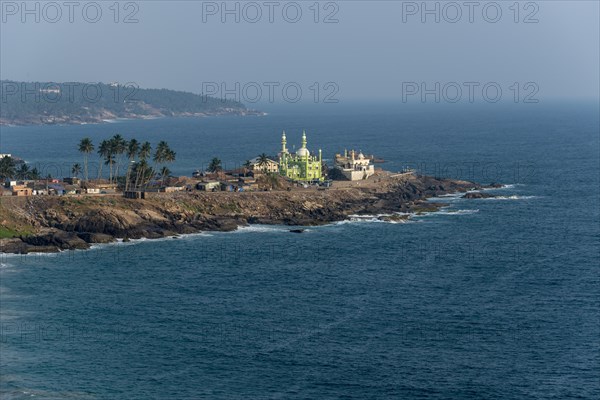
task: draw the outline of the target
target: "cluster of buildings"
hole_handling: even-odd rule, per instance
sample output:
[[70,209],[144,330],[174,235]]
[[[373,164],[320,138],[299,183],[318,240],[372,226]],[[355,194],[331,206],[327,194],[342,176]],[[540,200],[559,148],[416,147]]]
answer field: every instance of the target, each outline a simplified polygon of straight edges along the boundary
[[[301,185],[314,184],[329,186],[321,148],[316,153],[311,153],[307,146],[308,142],[306,132],[303,130],[300,147],[292,153],[288,148],[287,136],[284,130],[281,137],[281,147],[276,157],[257,157],[251,160],[248,167],[217,173],[209,173],[196,171],[193,176],[199,181],[194,184],[185,184],[185,190],[215,191],[253,191],[261,189],[258,181],[262,175],[277,175],[285,178],[290,181]],[[371,159],[366,157],[360,152],[353,151],[345,151],[343,156],[339,154],[336,155],[334,168],[339,170],[344,179],[353,181],[367,179],[375,173],[375,169]],[[169,192],[169,187],[164,189]]]
[[[147,192],[167,192],[201,190],[199,191],[249,191],[260,190],[258,179],[264,174],[277,175],[302,185],[312,184],[327,185],[326,173],[324,167],[321,148],[314,154],[308,149],[306,132],[302,132],[301,145],[295,152],[290,152],[285,131],[281,138],[281,147],[277,157],[258,157],[251,160],[249,166],[235,170],[211,173],[197,171],[192,178],[173,178],[159,184],[154,184],[141,190],[130,191],[123,194],[128,198],[144,198]],[[116,194],[118,189],[117,184],[101,180],[86,183],[75,177],[61,179],[23,180],[7,180],[0,194],[4,196],[63,195],[99,194]],[[339,171],[338,177],[352,181],[367,179],[376,172],[371,159],[366,157],[360,152],[345,150],[343,154],[336,154],[333,167]]]
[[56,178],[50,179],[28,180],[15,180],[9,179],[5,181],[4,186],[0,187],[0,196],[19,196],[60,195],[103,194],[113,194],[117,193],[117,185],[114,183],[109,183],[105,181],[89,182],[82,182],[79,178],[73,177],[69,177],[61,179]]
[[[326,180],[323,165],[322,152],[319,148],[317,155],[312,154],[307,147],[307,140],[306,131],[303,132],[301,140],[301,147],[295,153],[291,153],[288,149],[287,144],[287,137],[284,130],[281,140],[281,149],[276,160],[271,159],[261,164],[258,158],[251,160],[252,168],[256,170],[271,173],[278,173],[282,176],[296,182],[313,183],[319,183]],[[375,169],[371,159],[367,158],[360,152],[346,150],[343,156],[340,154],[336,154],[334,168],[338,169],[345,178],[352,181],[367,179],[375,173]]]

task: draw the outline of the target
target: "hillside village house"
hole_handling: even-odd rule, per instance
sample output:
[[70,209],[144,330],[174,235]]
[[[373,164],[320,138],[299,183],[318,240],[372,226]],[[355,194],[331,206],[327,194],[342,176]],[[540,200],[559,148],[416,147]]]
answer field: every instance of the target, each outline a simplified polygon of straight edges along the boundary
[[88,182],[85,182],[82,186],[82,190],[84,193],[91,194],[100,194],[100,188],[96,185],[92,183]]
[[71,185],[64,185],[64,194],[67,195],[74,195],[80,193],[80,189],[79,186]]
[[24,185],[13,185],[15,186],[11,186],[12,195],[15,196],[31,196],[32,194],[32,188],[29,187]]
[[221,185],[220,181],[210,181],[208,182],[199,182],[196,186],[197,189],[203,191],[215,191],[220,190]]
[[183,191],[186,189],[185,186],[166,186],[159,189],[160,192],[169,193]]
[[266,163],[263,165],[260,164],[260,158],[256,158],[250,160],[250,168],[253,172],[274,173],[279,173],[279,163],[271,159],[266,160]]
[[65,177],[67,178],[63,178],[63,182],[67,184],[74,185],[78,185],[81,183],[81,179],[76,177]]

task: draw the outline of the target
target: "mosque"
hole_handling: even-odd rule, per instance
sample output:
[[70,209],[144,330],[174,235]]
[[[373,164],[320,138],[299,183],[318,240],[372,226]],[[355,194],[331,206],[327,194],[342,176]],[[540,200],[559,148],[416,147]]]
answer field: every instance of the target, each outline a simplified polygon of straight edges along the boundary
[[303,130],[302,141],[302,146],[293,154],[288,151],[285,130],[282,135],[282,147],[279,156],[279,173],[284,176],[292,180],[305,182],[318,181],[323,181],[324,179],[322,172],[322,152],[319,148],[318,156],[311,156],[310,151],[306,148],[307,142],[306,134]]
[[374,166],[371,162],[371,160],[364,156],[362,152],[356,153],[353,149],[349,152],[345,149],[344,155],[338,154],[335,155],[335,168],[339,169],[346,179],[353,181],[366,179],[375,173]]

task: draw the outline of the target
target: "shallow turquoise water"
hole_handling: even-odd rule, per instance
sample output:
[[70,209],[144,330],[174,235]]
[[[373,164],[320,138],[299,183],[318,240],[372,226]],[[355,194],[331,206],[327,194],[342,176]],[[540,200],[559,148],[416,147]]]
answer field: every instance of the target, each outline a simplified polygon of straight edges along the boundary
[[[272,153],[277,149],[280,129],[287,128],[291,141],[304,125],[313,144],[332,154],[346,143],[389,160],[382,166],[393,170],[412,162],[425,173],[510,184],[497,192],[499,199],[465,200],[455,197],[444,198],[449,205],[443,212],[396,224],[359,220],[308,229],[303,235],[291,234],[286,227],[255,226],[232,233],[209,233],[162,240],[98,246],[91,250],[50,255],[2,256],[0,392],[3,398],[159,399],[234,398],[579,398],[598,399],[599,280],[598,115],[594,107],[539,107],[531,109],[486,108],[481,110],[441,109],[431,115],[386,109],[340,110],[329,113],[274,113],[267,117],[140,121],[84,127],[40,127],[2,129],[2,149],[41,164],[49,156],[72,163],[79,155],[67,149],[75,131],[108,136],[118,124],[120,133],[141,132],[156,135],[169,128],[171,144],[181,157],[172,170],[189,174],[202,160],[217,154],[229,163],[248,158],[274,140]],[[17,145],[42,133],[48,136],[45,149]]]

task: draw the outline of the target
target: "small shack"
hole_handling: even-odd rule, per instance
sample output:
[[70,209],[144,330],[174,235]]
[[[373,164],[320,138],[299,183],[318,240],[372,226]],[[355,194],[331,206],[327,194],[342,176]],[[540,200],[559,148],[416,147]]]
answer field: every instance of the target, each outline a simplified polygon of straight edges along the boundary
[[222,184],[218,181],[209,181],[207,182],[201,182],[197,183],[196,188],[197,190],[204,191],[216,191],[220,190]]

